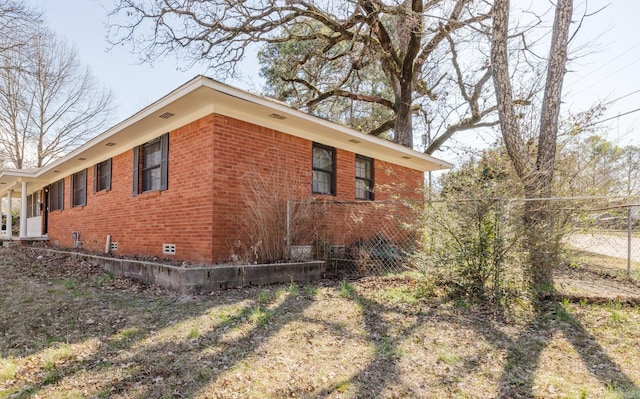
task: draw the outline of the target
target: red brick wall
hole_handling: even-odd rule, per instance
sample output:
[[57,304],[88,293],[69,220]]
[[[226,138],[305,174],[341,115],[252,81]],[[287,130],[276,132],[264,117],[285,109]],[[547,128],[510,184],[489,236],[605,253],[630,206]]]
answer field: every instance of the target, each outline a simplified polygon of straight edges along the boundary
[[60,246],[72,247],[71,231],[79,231],[83,249],[104,252],[106,235],[110,233],[113,242],[118,242],[118,254],[156,256],[162,257],[162,243],[177,244],[176,258],[200,262],[210,262],[212,258],[211,236],[212,232],[211,217],[213,210],[211,199],[213,194],[211,185],[213,170],[211,149],[213,142],[213,116],[209,116],[171,132],[169,139],[169,177],[168,190],[143,193],[132,197],[132,185],[133,149],[128,149],[112,159],[112,175],[111,190],[93,193],[93,169],[88,170],[88,192],[86,206],[70,208],[70,178],[65,176],[65,210],[50,212],[48,231],[51,243],[57,241]]
[[[65,209],[49,213],[49,238],[63,247],[73,247],[71,231],[79,231],[83,248],[99,252],[104,251],[106,234],[112,235],[112,241],[118,243],[118,254],[168,257],[162,254],[162,243],[176,244],[175,259],[206,263],[227,262],[240,246],[247,248],[254,244],[246,228],[247,212],[245,199],[251,196],[251,188],[278,186],[272,193],[282,204],[284,195],[293,200],[307,200],[311,198],[312,142],[304,139],[220,115],[211,115],[170,132],[169,143],[168,190],[132,195],[132,148],[112,158],[112,190],[93,193],[93,169],[88,170],[88,193],[86,206],[70,208],[70,177],[65,177]],[[376,200],[389,199],[391,192],[400,192],[404,195],[416,196],[423,182],[423,172],[384,163],[375,160]],[[336,196],[316,196],[318,200],[355,201],[355,153],[336,149]],[[396,187],[397,181],[406,182]]]
[[[355,175],[354,154],[350,154],[351,168],[343,172],[349,177],[343,180],[351,181],[351,192],[349,198],[340,198],[344,203],[328,204],[324,206],[319,219],[313,227],[315,237],[326,244],[343,245],[351,245],[358,241],[368,239],[377,234],[381,234],[394,241],[401,241],[407,238],[407,234],[411,235],[411,226],[418,220],[420,205],[424,197],[423,187],[424,173],[419,171],[380,161],[374,161],[375,203],[364,201],[354,201],[355,193]],[[299,244],[310,244],[308,237],[312,234],[306,234]]]

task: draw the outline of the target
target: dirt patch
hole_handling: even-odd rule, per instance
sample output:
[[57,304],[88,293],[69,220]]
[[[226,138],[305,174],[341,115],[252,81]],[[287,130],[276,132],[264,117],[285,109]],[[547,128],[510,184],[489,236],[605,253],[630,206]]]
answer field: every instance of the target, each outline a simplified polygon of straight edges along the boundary
[[[1,250],[0,260],[0,398],[137,398],[141,397],[204,398],[373,398],[459,398],[521,398],[640,397],[640,309],[615,300],[599,303],[559,300],[534,309],[520,299],[501,310],[436,297],[412,276],[366,278],[358,280],[328,280],[306,285],[289,284],[218,292],[208,295],[182,296],[109,275],[96,268],[61,256],[43,256],[25,249]],[[569,276],[573,282],[605,283],[579,271]],[[588,287],[575,293],[582,296],[593,289]]]

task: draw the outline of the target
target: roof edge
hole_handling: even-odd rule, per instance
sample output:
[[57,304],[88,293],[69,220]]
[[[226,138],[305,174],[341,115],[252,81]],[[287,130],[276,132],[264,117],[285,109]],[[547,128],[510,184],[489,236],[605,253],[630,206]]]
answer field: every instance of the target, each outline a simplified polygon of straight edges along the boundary
[[337,131],[363,141],[409,156],[418,158],[435,165],[439,168],[432,170],[439,170],[453,168],[453,164],[449,162],[381,138],[363,133],[338,123],[327,120],[296,109],[281,101],[246,91],[218,81],[203,75],[196,76],[159,99],[146,106],[137,112],[94,137],[64,156],[41,168],[33,170],[9,169],[0,170],[0,175],[37,179],[41,175],[53,170],[77,156],[88,148],[108,139],[119,132],[142,120],[162,108],[200,88],[205,87],[223,94],[234,97],[273,109],[274,111],[298,118],[331,130]]

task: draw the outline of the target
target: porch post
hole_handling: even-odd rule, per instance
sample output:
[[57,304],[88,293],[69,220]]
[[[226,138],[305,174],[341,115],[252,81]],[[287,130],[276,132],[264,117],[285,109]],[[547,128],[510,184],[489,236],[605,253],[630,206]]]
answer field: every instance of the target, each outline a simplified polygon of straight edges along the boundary
[[[4,227],[0,227],[0,235],[6,235],[6,222],[8,219],[9,218],[3,219],[0,216],[0,226],[2,226],[3,220],[5,224]],[[4,200],[7,198],[3,197],[0,200],[0,214],[4,214],[4,209],[3,207],[6,201]]]
[[19,238],[26,238],[28,234],[27,233],[27,181],[22,181],[21,194],[21,206],[20,215]]
[[7,211],[6,230],[6,234],[7,238],[11,238],[12,236],[12,198],[13,190],[9,190],[8,194],[7,195]]

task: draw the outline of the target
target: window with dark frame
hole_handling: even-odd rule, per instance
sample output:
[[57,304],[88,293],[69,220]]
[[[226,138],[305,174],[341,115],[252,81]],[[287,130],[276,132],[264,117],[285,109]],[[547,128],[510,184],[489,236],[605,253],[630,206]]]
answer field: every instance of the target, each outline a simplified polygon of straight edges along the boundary
[[169,134],[167,133],[134,149],[134,164],[133,195],[135,196],[143,192],[166,190],[168,187],[168,156]]
[[96,192],[107,190],[107,191],[111,189],[111,159],[109,159],[95,165],[94,166],[94,186],[93,191]]
[[312,191],[314,194],[335,195],[335,149],[333,148],[314,143],[313,146],[313,161],[312,170],[313,176],[312,187]]
[[357,155],[355,161],[355,194],[356,199],[365,200],[374,200],[373,161],[373,159]]
[[71,201],[72,199],[71,207],[84,206],[86,205],[87,183],[87,170],[85,169],[72,175],[71,176]]
[[161,186],[161,145],[160,140],[154,140],[154,141],[143,145],[142,150],[142,191],[152,191],[159,190]]
[[52,211],[60,210],[64,209],[64,179],[60,179],[62,180],[57,181],[50,185],[49,196],[49,209]]

